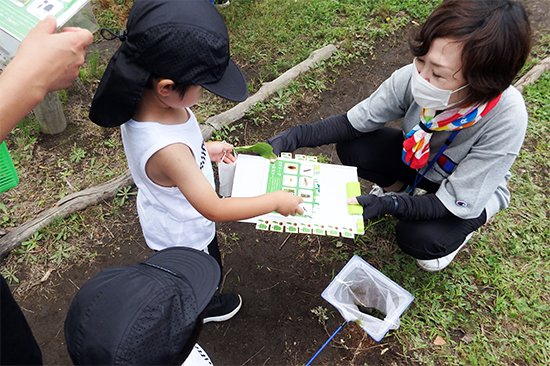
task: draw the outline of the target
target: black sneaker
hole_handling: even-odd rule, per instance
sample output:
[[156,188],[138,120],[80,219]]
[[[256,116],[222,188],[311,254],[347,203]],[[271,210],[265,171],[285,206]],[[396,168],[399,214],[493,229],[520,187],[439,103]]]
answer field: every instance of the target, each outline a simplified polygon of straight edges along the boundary
[[228,320],[232,318],[240,309],[242,304],[242,300],[240,295],[233,293],[225,294],[221,294],[217,292],[207,306],[205,310],[205,315],[202,323],[215,322],[220,322]]

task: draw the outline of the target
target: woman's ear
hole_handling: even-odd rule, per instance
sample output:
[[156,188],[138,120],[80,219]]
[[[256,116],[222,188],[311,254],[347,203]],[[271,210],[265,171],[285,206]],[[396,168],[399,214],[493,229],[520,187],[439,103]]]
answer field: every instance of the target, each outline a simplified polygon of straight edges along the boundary
[[175,84],[172,80],[168,79],[160,79],[156,85],[155,89],[158,94],[165,97],[169,95],[169,93],[173,91],[173,88]]

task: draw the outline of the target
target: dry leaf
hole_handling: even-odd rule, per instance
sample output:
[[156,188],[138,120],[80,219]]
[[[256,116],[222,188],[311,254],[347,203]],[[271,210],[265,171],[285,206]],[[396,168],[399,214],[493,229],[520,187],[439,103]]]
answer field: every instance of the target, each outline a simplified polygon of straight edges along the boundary
[[468,343],[472,342],[473,338],[473,335],[469,334],[465,334],[461,339],[461,341],[468,344]]
[[446,343],[446,342],[441,336],[437,336],[434,341],[433,344],[439,346],[445,345]]
[[53,270],[51,269],[47,270],[47,271],[42,278],[41,277],[40,283],[45,282],[49,277]]

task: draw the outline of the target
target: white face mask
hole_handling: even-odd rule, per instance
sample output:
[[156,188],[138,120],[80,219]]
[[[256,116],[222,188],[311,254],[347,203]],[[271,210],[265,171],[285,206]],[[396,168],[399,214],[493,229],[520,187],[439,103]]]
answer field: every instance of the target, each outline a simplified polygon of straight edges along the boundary
[[[446,90],[435,87],[421,76],[416,66],[416,57],[413,62],[413,67],[411,85],[411,92],[417,104],[424,108],[442,110],[450,107],[449,100],[452,94],[461,90],[468,86],[467,84],[455,90]],[[455,105],[461,101],[453,104]]]

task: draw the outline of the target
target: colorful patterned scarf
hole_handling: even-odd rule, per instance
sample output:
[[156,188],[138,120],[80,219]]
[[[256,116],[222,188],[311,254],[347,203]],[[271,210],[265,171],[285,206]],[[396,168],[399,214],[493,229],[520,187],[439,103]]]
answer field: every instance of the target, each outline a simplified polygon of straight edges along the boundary
[[429,143],[433,132],[440,131],[447,131],[460,130],[471,126],[476,123],[498,104],[501,94],[489,102],[471,107],[459,108],[444,111],[436,115],[436,110],[423,108],[420,117],[421,120],[405,137],[403,144],[402,161],[414,169],[419,169],[423,167],[428,163],[428,159],[430,155],[430,148]]

